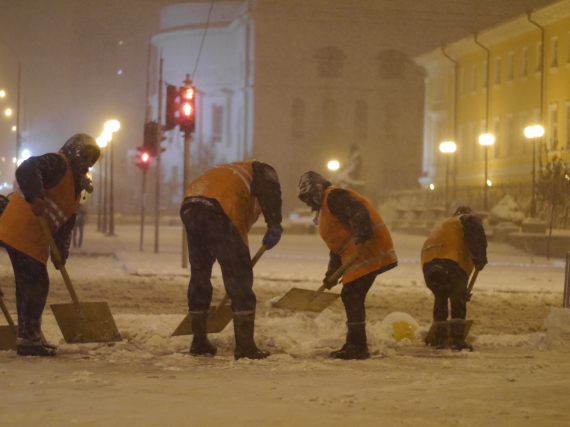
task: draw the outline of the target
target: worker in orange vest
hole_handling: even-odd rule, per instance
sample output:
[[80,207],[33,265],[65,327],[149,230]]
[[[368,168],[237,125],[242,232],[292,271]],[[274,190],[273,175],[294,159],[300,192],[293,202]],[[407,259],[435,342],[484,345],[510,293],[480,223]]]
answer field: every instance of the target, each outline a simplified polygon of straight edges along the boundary
[[277,173],[270,165],[257,161],[242,161],[222,165],[212,168],[194,181],[186,189],[180,213],[186,230],[191,274],[188,291],[188,304],[192,322],[193,337],[190,349],[191,355],[215,355],[218,349],[207,339],[207,324],[213,289],[211,282],[212,267],[216,259],[220,265],[226,292],[231,300],[236,345],[234,355],[236,360],[242,358],[263,359],[269,356],[269,352],[258,349],[254,340],[254,330],[256,306],[256,297],[253,291],[253,272],[247,234],[262,212],[268,228],[263,239],[263,243],[269,250],[278,243],[282,235],[281,190]]
[[467,288],[469,278],[474,268],[480,272],[487,263],[487,243],[485,231],[481,219],[473,214],[471,208],[460,205],[451,218],[436,226],[423,245],[421,255],[422,268],[427,287],[431,290],[435,297],[433,313],[436,346],[437,350],[446,348],[448,338],[447,334],[448,300],[451,306],[451,318],[449,325],[452,350],[460,351],[466,349],[472,351],[473,347],[464,340],[464,336],[466,313],[466,303],[470,298]]
[[342,277],[343,288],[341,294],[347,317],[347,333],[346,342],[342,348],[331,353],[331,358],[346,359],[368,359],[370,355],[367,344],[365,305],[365,298],[375,279],[378,275],[396,267],[397,259],[390,234],[380,215],[367,199],[355,191],[332,186],[330,182],[316,172],[310,171],[302,175],[298,185],[299,191],[298,198],[318,213],[315,219],[321,236],[330,250],[330,259],[325,278],[329,277],[358,250],[362,253]]
[[16,286],[16,300],[18,320],[17,354],[24,356],[54,356],[57,348],[43,341],[41,329],[41,320],[49,289],[49,278],[46,265],[50,255],[49,243],[37,217],[43,215],[51,230],[62,257],[62,264],[51,258],[56,270],[64,265],[69,253],[70,239],[75,220],[75,213],[83,191],[92,192],[91,180],[85,175],[100,157],[100,149],[93,138],[84,134],[77,134],[69,139],[58,153],[50,153],[25,160],[16,170],[16,180],[19,186],[14,193],[0,219],[0,244],[6,248],[14,270]]

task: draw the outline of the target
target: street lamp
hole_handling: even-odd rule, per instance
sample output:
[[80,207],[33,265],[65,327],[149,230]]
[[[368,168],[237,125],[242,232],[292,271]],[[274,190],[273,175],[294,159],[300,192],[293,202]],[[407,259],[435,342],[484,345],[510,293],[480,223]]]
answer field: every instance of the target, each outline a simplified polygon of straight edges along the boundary
[[340,165],[340,163],[336,160],[332,160],[328,162],[327,167],[330,171],[335,171],[339,169]]
[[442,142],[439,147],[440,151],[445,154],[446,164],[446,172],[445,203],[445,212],[447,215],[449,203],[449,159],[451,154],[455,153],[457,147],[455,143],[451,141],[446,142]]
[[0,90],[0,98],[4,98],[6,96],[6,92],[4,90]]
[[484,211],[487,211],[488,207],[487,200],[487,189],[489,185],[490,181],[488,179],[488,148],[495,143],[495,137],[491,134],[481,134],[478,139],[479,144],[485,148],[485,166],[484,189]]
[[5,111],[5,115],[8,117],[10,117],[12,114],[12,110],[9,108],[8,107]]
[[103,223],[102,219],[103,211],[103,193],[105,188],[103,185],[103,177],[104,165],[105,165],[103,157],[104,157],[104,153],[103,149],[107,146],[108,142],[107,138],[102,135],[96,139],[97,144],[101,149],[101,158],[99,163],[100,167],[99,178],[99,195],[98,206],[97,227],[97,231],[103,231]]
[[535,125],[531,126],[527,126],[524,131],[525,137],[533,142],[533,154],[532,177],[532,188],[531,213],[531,217],[536,217],[536,210],[535,187],[535,177],[536,173],[535,169],[536,157],[536,140],[544,135],[544,128],[540,125]]
[[[114,231],[115,227],[114,218],[114,159],[113,148],[114,144],[111,144],[110,149],[110,185],[109,208],[109,236],[114,236],[115,235]],[[120,129],[120,125],[119,121],[115,120],[110,120],[105,123],[104,128],[105,129],[104,133],[106,132],[111,134],[111,140],[112,138],[112,133],[116,132]]]

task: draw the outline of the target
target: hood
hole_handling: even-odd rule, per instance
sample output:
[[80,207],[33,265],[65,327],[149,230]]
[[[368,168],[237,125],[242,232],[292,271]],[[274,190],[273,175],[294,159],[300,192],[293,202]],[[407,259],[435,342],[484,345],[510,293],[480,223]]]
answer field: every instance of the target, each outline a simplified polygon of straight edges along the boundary
[[62,148],[58,152],[63,154],[69,161],[74,174],[78,179],[81,184],[81,189],[91,193],[93,190],[90,179],[86,175],[89,169],[85,158],[89,153],[93,153],[93,164],[100,158],[101,151],[94,138],[86,134],[76,134],[66,141]]
[[332,184],[319,174],[313,171],[307,171],[301,175],[298,185],[299,192],[297,193],[300,200],[306,203],[311,207],[313,211],[319,210],[322,205],[323,195],[324,191]]

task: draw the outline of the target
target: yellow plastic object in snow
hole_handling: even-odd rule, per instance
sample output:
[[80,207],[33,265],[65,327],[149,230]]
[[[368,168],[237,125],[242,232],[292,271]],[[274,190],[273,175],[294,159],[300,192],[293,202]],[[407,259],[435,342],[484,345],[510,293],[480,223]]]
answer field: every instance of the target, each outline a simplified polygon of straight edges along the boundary
[[392,324],[393,328],[393,336],[396,341],[399,342],[405,338],[410,339],[408,340],[413,341],[415,332],[417,328],[413,325],[407,322],[403,321],[397,321]]

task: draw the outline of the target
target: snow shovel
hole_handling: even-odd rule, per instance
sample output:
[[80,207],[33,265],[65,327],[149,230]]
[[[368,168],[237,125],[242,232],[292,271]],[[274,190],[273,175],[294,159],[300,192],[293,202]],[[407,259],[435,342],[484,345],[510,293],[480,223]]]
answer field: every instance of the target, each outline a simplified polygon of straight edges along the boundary
[[356,251],[334,274],[327,279],[324,279],[320,288],[316,291],[306,290],[308,289],[293,288],[280,299],[272,305],[277,308],[294,310],[311,311],[319,313],[321,312],[339,298],[340,294],[324,292],[332,283],[334,287],[338,280],[343,274],[356,260],[361,255],[361,251]]
[[12,350],[16,350],[17,327],[13,321],[11,317],[3,300],[2,296],[0,296],[0,307],[8,323],[8,326],[0,326],[0,351]]
[[[425,341],[426,345],[434,346],[436,345],[435,340],[435,329],[432,322],[432,324],[426,336]],[[470,280],[469,284],[467,288],[467,293],[470,294],[474,286],[477,277],[479,272],[478,270],[475,270]],[[474,322],[473,320],[466,320],[464,331],[464,339],[466,339],[471,328]],[[447,336],[450,337],[450,325],[447,321]]]
[[[71,343],[112,342],[123,341],[113,318],[108,305],[106,302],[94,302],[80,303],[65,267],[61,265],[60,270],[67,288],[73,301],[73,304],[51,304],[50,306],[66,342]],[[52,254],[55,259],[61,262],[61,257],[50,230],[43,215],[38,217],[45,234],[48,239]]]
[[[221,302],[216,306],[214,305],[210,306],[207,327],[207,333],[218,333],[224,330],[225,328],[233,318],[233,313],[231,307],[225,305],[229,301],[229,297],[226,293]],[[188,335],[192,334],[191,316],[189,313],[172,334],[172,336]],[[263,244],[251,260],[252,268],[253,268],[266,250],[268,248]]]

